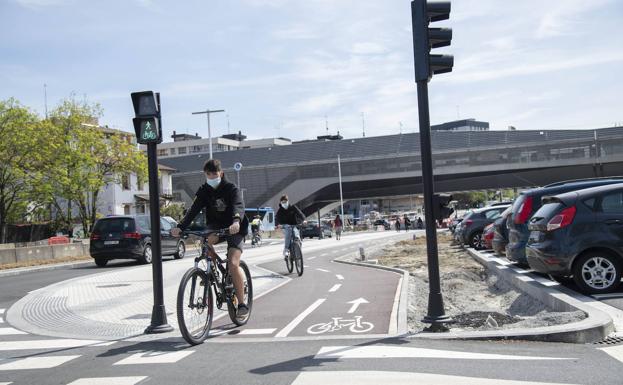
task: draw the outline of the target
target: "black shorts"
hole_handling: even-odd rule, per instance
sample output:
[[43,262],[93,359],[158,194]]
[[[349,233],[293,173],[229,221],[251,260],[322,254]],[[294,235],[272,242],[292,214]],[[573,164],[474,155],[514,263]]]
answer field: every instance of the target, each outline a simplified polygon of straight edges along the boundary
[[245,238],[245,236],[239,233],[238,234],[230,235],[219,237],[217,244],[222,242],[227,241],[227,245],[228,250],[233,248],[238,249],[243,252],[243,245]]

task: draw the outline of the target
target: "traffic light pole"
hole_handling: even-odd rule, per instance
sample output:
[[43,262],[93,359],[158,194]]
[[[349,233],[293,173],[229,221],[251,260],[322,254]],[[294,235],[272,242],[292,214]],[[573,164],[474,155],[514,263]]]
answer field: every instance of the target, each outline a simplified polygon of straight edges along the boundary
[[453,322],[451,318],[445,315],[445,311],[441,292],[438,256],[437,233],[435,220],[433,199],[434,187],[431,140],[430,133],[430,124],[428,94],[428,80],[419,80],[417,84],[420,141],[420,147],[422,167],[422,178],[424,195],[426,234],[429,280],[429,292],[428,311],[423,321],[431,324],[429,330],[435,332],[444,331],[448,330],[446,324]]
[[149,190],[150,202],[151,237],[152,267],[154,303],[152,311],[151,325],[146,328],[145,334],[170,332],[174,329],[167,323],[167,319],[164,302],[163,291],[163,280],[161,250],[161,235],[159,201],[158,171],[157,162],[157,143],[147,143],[148,159]]

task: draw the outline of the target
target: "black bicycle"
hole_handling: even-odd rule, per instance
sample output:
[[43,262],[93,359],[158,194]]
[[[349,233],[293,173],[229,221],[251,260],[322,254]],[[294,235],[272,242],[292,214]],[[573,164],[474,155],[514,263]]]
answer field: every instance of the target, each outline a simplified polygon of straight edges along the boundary
[[259,230],[256,231],[252,233],[252,241],[251,243],[252,247],[260,247],[262,243],[262,239],[261,234]]
[[237,317],[238,302],[234,285],[229,270],[229,264],[216,253],[213,246],[208,243],[208,237],[213,236],[224,237],[229,234],[228,229],[223,230],[195,231],[184,231],[182,236],[195,235],[202,239],[200,256],[195,258],[194,267],[188,270],[183,276],[178,290],[177,303],[177,313],[178,325],[182,335],[187,342],[192,345],[200,344],[208,337],[214,314],[214,300],[218,309],[222,309],[223,304],[227,305],[229,316],[233,323],[239,326],[246,324],[250,316],[253,302],[253,292],[251,275],[248,267],[244,261],[240,261],[239,267],[243,273],[244,300],[249,310],[245,316]]
[[294,231],[295,226],[290,226],[289,231],[291,232],[290,237],[291,242],[288,248],[289,254],[286,258],[286,265],[289,273],[292,273],[295,265],[298,276],[302,276],[304,269],[303,261],[302,244],[301,239],[296,237]]

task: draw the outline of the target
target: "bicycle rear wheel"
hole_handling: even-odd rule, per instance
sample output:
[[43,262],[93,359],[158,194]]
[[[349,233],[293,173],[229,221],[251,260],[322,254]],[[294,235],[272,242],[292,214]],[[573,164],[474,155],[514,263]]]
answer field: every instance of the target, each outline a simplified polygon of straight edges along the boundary
[[293,242],[292,247],[292,252],[298,276],[302,275],[304,270],[303,257],[301,245],[301,242],[297,240],[297,241]]
[[177,318],[180,331],[183,337],[189,344],[194,345],[200,344],[207,338],[211,325],[213,317],[213,301],[210,282],[207,274],[203,271],[197,268],[192,268],[186,272],[182,278],[178,291],[177,300]]
[[243,296],[244,302],[247,306],[249,311],[244,317],[237,317],[238,298],[235,294],[235,288],[232,292],[231,297],[227,302],[229,316],[233,323],[239,326],[246,324],[251,314],[253,302],[253,290],[250,270],[244,261],[240,261],[239,268],[242,273],[244,294]]

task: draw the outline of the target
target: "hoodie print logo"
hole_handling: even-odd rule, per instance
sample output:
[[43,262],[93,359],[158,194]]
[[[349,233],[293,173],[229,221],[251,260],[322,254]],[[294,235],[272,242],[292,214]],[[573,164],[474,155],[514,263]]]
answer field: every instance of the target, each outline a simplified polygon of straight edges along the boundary
[[215,203],[215,207],[218,212],[224,212],[226,209],[226,205],[223,199],[217,199]]

